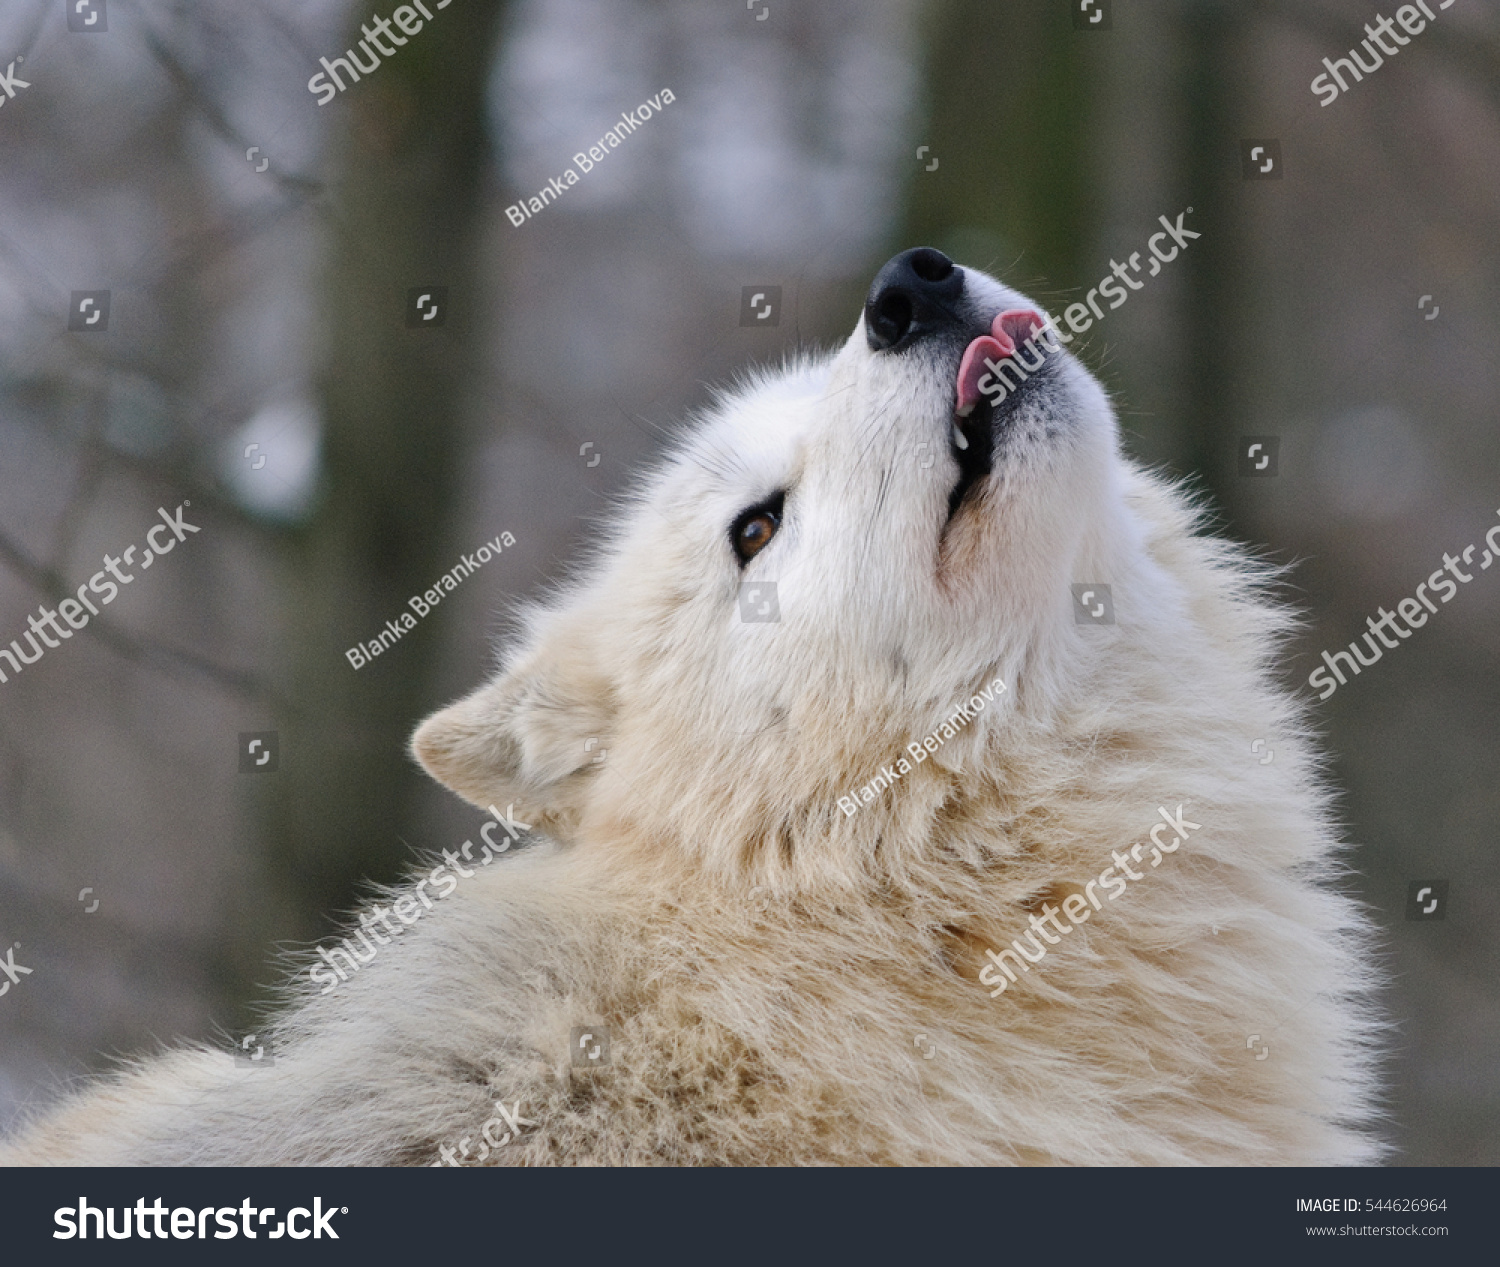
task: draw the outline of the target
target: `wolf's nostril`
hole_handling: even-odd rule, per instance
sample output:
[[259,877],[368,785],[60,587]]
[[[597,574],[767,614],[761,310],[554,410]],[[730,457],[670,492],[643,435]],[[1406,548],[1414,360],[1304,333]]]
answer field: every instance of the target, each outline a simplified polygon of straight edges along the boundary
[[919,248],[911,254],[910,265],[913,272],[923,281],[935,283],[945,280],[952,274],[954,267],[953,262],[939,251],[929,248]]
[[906,335],[912,322],[912,305],[909,298],[903,294],[888,292],[873,305],[867,314],[867,320],[874,335],[886,346],[894,345]]
[[865,313],[868,343],[874,352],[897,349],[916,337],[947,326],[956,327],[961,324],[956,308],[963,291],[964,275],[947,256],[932,248],[915,248],[895,256],[878,272],[868,295]]

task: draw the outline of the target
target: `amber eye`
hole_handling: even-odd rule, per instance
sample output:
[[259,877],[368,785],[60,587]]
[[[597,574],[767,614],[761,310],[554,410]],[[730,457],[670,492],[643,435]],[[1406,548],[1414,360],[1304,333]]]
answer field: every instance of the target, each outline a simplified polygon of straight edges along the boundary
[[768,513],[760,513],[740,526],[736,535],[737,552],[746,560],[759,552],[770,540],[779,526],[779,519]]
[[785,493],[780,492],[767,500],[747,509],[735,521],[730,530],[731,545],[742,566],[762,550],[773,539],[780,526]]

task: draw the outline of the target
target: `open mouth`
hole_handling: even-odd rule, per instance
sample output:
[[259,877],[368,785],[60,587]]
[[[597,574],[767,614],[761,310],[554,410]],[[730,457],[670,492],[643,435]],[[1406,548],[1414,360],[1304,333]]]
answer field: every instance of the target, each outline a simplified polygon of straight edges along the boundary
[[[1030,309],[1014,309],[995,315],[989,332],[972,340],[965,349],[958,368],[950,448],[961,472],[949,498],[950,522],[971,490],[992,472],[996,435],[1016,397],[1046,357],[1047,346],[1040,336],[1045,324],[1041,316]],[[1018,358],[1018,346],[1026,346]]]

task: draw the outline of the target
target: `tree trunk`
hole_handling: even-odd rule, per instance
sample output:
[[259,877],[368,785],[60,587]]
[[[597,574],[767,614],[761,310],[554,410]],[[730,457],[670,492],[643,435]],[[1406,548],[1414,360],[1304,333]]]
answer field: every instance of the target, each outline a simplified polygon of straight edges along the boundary
[[[422,776],[403,751],[418,718],[439,640],[440,608],[358,670],[344,654],[412,612],[407,599],[430,588],[462,552],[452,536],[462,438],[460,419],[487,306],[471,287],[484,212],[483,175],[490,163],[484,101],[503,4],[464,4],[444,10],[376,69],[340,93],[326,108],[348,114],[337,127],[341,180],[322,203],[330,233],[321,500],[291,549],[298,604],[288,619],[286,692],[298,714],[281,720],[280,769],[262,788],[273,877],[300,911],[298,936],[313,932],[318,914],[352,906],[362,879],[393,880],[411,859],[402,835]],[[412,292],[430,293],[441,307],[431,324],[409,325]]]

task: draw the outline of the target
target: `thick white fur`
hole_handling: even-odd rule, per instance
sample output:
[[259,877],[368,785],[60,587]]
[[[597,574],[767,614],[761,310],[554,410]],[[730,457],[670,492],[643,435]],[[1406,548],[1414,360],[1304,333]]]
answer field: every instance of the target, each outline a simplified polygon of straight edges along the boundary
[[[488,1163],[1308,1164],[1372,1162],[1377,1020],[1370,996],[1373,958],[1365,915],[1335,889],[1340,848],[1300,710],[1268,670],[1290,619],[1265,593],[1265,574],[1233,546],[1200,536],[1185,496],[1121,456],[1112,410],[1094,379],[1063,353],[1046,390],[1020,392],[994,471],[946,530],[955,356],[871,353],[860,328],[838,354],[765,374],[725,397],[642,489],[583,576],[530,617],[497,678],[421,726],[413,750],[430,772],[478,806],[508,806],[548,838],[481,871],[328,996],[304,985],[275,1035],[276,1064],[252,1069],[208,1049],[176,1051],[86,1091],[23,1130],[0,1155],[7,1163],[424,1163],[479,1132],[503,1100],[536,1126],[488,1155]],[[996,998],[979,980],[985,953],[1023,935],[1042,903],[1079,889],[1180,803],[1199,831]],[[1009,688],[940,750],[850,817],[836,805],[998,675]],[[744,507],[786,488],[782,529],[742,572],[729,547],[728,526]],[[570,1066],[570,1032],[578,1025],[610,1027],[610,1063],[589,1071]],[[1071,583],[1110,584],[1116,625],[1075,624]],[[740,581],[776,581],[779,623],[745,623],[736,603]],[[990,312],[1026,301],[972,270],[965,293]]]

